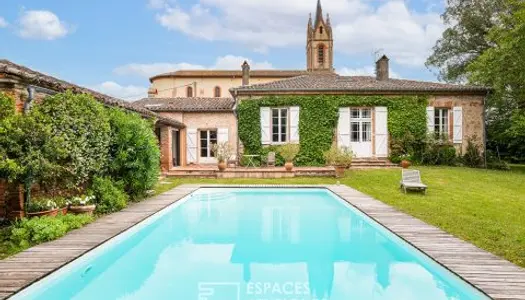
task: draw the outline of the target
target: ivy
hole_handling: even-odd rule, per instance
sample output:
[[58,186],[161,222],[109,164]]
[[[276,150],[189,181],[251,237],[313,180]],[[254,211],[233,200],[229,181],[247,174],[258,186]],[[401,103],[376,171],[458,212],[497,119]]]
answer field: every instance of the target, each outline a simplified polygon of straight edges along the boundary
[[388,107],[388,122],[389,132],[392,139],[400,139],[409,134],[417,141],[425,140],[426,134],[426,108],[428,101],[427,96],[365,96],[343,95],[323,95],[305,96],[293,95],[291,96],[270,96],[259,98],[255,100],[247,99],[241,101],[238,107],[239,129],[239,137],[243,145],[245,154],[253,154],[266,155],[269,151],[273,151],[275,147],[262,147],[261,140],[260,107],[297,106],[301,107],[299,122],[300,146],[300,151],[295,160],[296,164],[300,166],[319,166],[325,164],[323,152],[329,149],[335,140],[338,118],[339,107],[349,107],[364,106],[368,107],[383,106]]

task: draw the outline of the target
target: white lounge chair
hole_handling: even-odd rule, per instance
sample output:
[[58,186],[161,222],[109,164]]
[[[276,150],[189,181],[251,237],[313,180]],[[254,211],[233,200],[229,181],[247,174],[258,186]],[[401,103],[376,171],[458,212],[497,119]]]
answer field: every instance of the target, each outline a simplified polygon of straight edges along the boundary
[[406,195],[408,189],[409,190],[413,190],[422,191],[426,194],[427,185],[426,187],[426,185],[422,183],[420,173],[418,170],[407,170],[403,169],[402,172],[402,179],[400,183],[400,189],[401,187]]

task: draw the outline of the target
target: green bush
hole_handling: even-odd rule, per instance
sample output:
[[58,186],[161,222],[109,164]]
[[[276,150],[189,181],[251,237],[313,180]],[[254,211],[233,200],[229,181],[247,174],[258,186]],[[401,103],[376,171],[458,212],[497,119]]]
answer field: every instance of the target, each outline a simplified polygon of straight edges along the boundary
[[280,146],[277,151],[285,161],[286,162],[293,162],[293,161],[299,152],[301,147],[297,144],[286,144]]
[[65,215],[67,216],[47,217],[42,217],[27,219],[23,219],[15,223],[11,231],[10,240],[12,244],[16,247],[26,248],[32,245],[50,241],[64,236],[68,231],[79,228],[93,221],[93,217],[86,215]]
[[444,139],[434,137],[433,135],[429,135],[426,141],[425,148],[422,154],[421,163],[425,165],[445,165],[452,166],[457,165],[458,160],[457,157],[456,150],[453,144]]
[[468,142],[465,155],[463,157],[463,163],[464,165],[469,167],[476,168],[483,166],[483,158],[481,154],[480,147],[476,142],[476,137],[469,137],[467,141]]
[[152,123],[133,113],[129,113],[116,109],[110,109],[111,137],[110,156],[109,175],[117,182],[122,182],[125,191],[133,198],[143,196],[147,190],[151,189],[158,180],[160,169],[160,152],[157,138],[154,132]]
[[96,210],[98,213],[105,214],[115,212],[121,210],[127,206],[128,196],[123,190],[121,186],[113,182],[111,178],[107,177],[95,177],[89,192],[91,195],[95,196]]
[[13,98],[9,96],[2,92],[0,92],[0,120],[1,120],[14,115],[15,113],[15,102]]

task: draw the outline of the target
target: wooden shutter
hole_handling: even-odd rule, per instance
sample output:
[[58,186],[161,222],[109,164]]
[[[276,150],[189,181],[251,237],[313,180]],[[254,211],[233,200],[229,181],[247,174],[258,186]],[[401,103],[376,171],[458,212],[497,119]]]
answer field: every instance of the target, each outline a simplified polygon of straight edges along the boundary
[[270,113],[270,108],[266,107],[261,107],[260,110],[261,135],[261,141],[263,145],[272,143],[271,142],[271,138],[270,121],[271,116]]
[[218,128],[218,134],[217,139],[219,143],[226,142],[228,142],[229,138],[229,132],[228,128]]
[[456,144],[461,144],[463,141],[463,116],[462,107],[454,107],[453,110],[453,142]]
[[427,112],[427,133],[433,133],[435,130],[435,116],[434,107],[430,106],[426,108]]
[[350,147],[350,110],[349,106],[344,108],[339,108],[339,114],[337,134],[337,142],[339,147]]
[[375,107],[375,153],[377,157],[388,157],[388,111],[387,107]]
[[300,139],[299,134],[299,125],[300,111],[300,107],[290,107],[290,142],[293,143],[299,143]]
[[193,163],[197,163],[197,140],[198,142],[197,135],[197,129],[192,129],[188,128],[186,133],[187,139],[187,146],[186,144],[187,150],[187,162],[188,164]]

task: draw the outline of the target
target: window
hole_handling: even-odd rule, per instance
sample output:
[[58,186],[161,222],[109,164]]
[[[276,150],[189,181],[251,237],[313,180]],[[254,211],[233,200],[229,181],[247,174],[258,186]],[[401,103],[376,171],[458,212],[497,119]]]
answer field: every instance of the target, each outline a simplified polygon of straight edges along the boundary
[[221,88],[218,86],[217,85],[214,89],[214,97],[221,97]]
[[193,88],[190,86],[188,86],[186,91],[187,93],[187,97],[193,97]]
[[320,30],[320,34],[323,34],[323,28],[321,25]]
[[448,123],[449,109],[445,108],[435,108],[434,112],[435,116],[435,132],[436,136],[441,137],[449,136],[448,135]]
[[350,111],[350,118],[351,116],[350,125],[350,138],[351,142],[371,142],[372,138],[372,131],[371,112],[371,108],[352,108]]
[[212,144],[217,144],[217,131],[215,130],[203,130],[201,131],[200,132],[200,147],[201,155],[199,155],[203,158],[212,158],[214,155],[212,148]]
[[272,142],[277,143],[283,143],[287,142],[288,138],[288,108],[275,108],[271,110],[272,114],[272,132],[271,134],[272,138]]
[[320,64],[324,64],[324,59],[325,61],[324,54],[324,44],[323,46],[322,44],[318,46],[318,61]]

